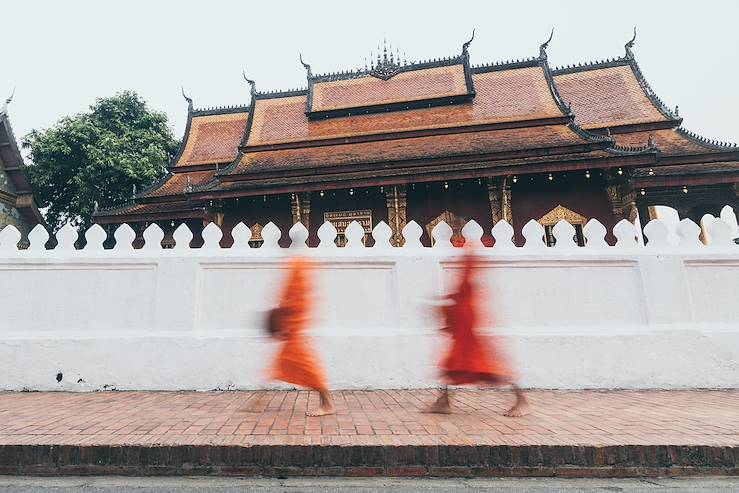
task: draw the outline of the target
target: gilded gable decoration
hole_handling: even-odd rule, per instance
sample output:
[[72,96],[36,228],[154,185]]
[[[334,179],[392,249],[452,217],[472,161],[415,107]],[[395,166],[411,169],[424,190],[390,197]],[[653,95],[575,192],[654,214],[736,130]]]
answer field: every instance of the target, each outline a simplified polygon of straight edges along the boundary
[[431,237],[433,242],[432,232],[433,228],[442,221],[446,222],[452,229],[453,234],[451,240],[453,244],[462,243],[464,242],[464,238],[462,235],[462,229],[469,219],[457,215],[450,211],[446,210],[431,221],[425,226],[427,234]]
[[584,216],[569,209],[561,205],[557,205],[557,206],[539,219],[538,222],[544,226],[553,226],[562,219],[563,219],[573,225],[579,225],[583,226],[587,223],[588,219]]

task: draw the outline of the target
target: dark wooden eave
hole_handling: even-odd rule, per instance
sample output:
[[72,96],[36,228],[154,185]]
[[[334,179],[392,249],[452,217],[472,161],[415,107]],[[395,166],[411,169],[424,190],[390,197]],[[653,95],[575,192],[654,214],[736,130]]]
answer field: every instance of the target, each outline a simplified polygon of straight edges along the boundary
[[417,163],[404,162],[402,167],[395,163],[360,170],[352,165],[350,174],[345,170],[334,168],[322,174],[287,176],[277,174],[265,175],[252,175],[249,180],[229,184],[238,188],[196,191],[189,195],[192,200],[204,200],[308,191],[354,188],[476,178],[566,171],[654,165],[658,155],[654,152],[628,154],[614,154],[609,157],[566,159],[552,161],[528,162],[524,165],[509,164],[510,158],[494,162],[475,156],[452,163],[448,160],[431,164],[428,159]]
[[412,101],[404,101],[382,104],[340,109],[321,111],[305,112],[309,119],[314,120],[319,120],[329,118],[346,116],[359,115],[416,109],[466,103],[471,102],[476,93],[472,92],[467,94],[435,98],[431,98]]
[[637,132],[657,130],[677,128],[681,124],[683,120],[682,118],[677,118],[679,119],[634,124],[615,126],[604,126],[602,127],[588,128],[589,132],[601,135],[632,133]]
[[94,217],[94,222],[98,224],[115,224],[158,221],[175,220],[200,219],[207,219],[208,213],[204,210],[198,213],[194,212],[179,211],[148,213],[143,214],[139,213],[125,214],[112,216],[100,215]]

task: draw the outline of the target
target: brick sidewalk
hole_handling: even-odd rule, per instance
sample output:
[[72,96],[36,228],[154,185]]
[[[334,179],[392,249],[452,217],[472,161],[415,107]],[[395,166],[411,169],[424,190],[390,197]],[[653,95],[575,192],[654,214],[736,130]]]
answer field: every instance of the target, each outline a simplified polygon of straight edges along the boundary
[[0,472],[72,472],[269,474],[287,470],[290,474],[349,474],[558,475],[597,471],[623,475],[703,473],[737,474],[739,455],[739,391],[694,391],[530,392],[533,414],[523,418],[506,418],[500,414],[513,402],[511,393],[479,390],[456,393],[457,413],[448,416],[421,413],[435,397],[434,391],[346,391],[334,393],[338,415],[319,418],[305,417],[305,410],[317,404],[317,394],[302,391],[206,392],[0,393]]

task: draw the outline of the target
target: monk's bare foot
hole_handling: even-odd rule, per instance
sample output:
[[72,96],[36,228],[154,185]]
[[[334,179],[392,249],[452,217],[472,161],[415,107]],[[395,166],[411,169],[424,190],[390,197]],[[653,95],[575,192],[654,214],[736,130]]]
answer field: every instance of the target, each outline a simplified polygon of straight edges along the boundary
[[452,412],[451,404],[449,398],[447,394],[443,394],[429,407],[427,412],[431,413],[442,414],[451,414]]
[[504,413],[504,416],[509,417],[521,417],[526,415],[530,413],[530,406],[528,400],[520,390],[516,390],[516,402],[513,407]]
[[326,405],[322,405],[316,409],[307,411],[306,415],[310,417],[316,417],[335,414],[335,409],[333,405],[330,404]]

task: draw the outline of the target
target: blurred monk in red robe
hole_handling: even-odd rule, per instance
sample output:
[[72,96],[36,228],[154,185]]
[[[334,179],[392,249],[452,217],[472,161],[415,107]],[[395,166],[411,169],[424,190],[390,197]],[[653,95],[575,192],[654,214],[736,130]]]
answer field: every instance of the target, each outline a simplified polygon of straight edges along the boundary
[[268,315],[267,328],[270,335],[282,341],[282,346],[269,375],[272,379],[316,390],[320,396],[320,406],[316,409],[307,411],[307,416],[321,416],[335,413],[333,401],[329,393],[325,376],[321,368],[304,332],[309,324],[312,298],[312,288],[309,277],[309,266],[304,258],[296,257],[289,260],[288,267],[288,278],[280,299],[279,307],[270,311]]
[[442,329],[453,338],[448,352],[441,363],[442,376],[447,386],[429,411],[437,413],[451,413],[451,403],[448,385],[461,385],[477,383],[485,383],[499,385],[512,385],[516,398],[515,404],[503,415],[511,417],[523,416],[529,412],[528,401],[519,387],[514,384],[514,376],[503,357],[488,347],[477,333],[481,317],[481,298],[480,289],[474,280],[477,269],[477,259],[470,247],[465,247],[466,252],[463,257],[463,264],[456,291],[446,297],[441,307],[441,314],[444,325]]

